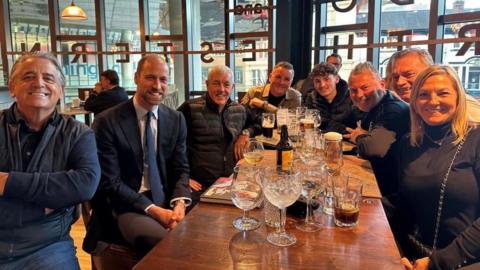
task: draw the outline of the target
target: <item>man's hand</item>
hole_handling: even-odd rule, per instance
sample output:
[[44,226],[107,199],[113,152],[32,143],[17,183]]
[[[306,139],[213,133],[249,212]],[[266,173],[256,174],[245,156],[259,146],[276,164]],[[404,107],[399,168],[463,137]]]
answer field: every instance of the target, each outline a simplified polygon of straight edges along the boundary
[[169,228],[169,226],[172,222],[173,211],[168,209],[165,209],[155,205],[154,205],[148,209],[148,214],[157,221],[165,228]]
[[173,209],[173,213],[171,221],[169,225],[168,226],[169,229],[174,229],[178,224],[185,216],[185,211],[186,207],[184,201],[182,200],[180,200],[175,202],[176,204],[174,208]]
[[243,148],[249,139],[250,138],[246,135],[242,135],[244,134],[240,135],[235,143],[234,151],[236,160],[239,160],[243,158]]
[[103,91],[101,84],[99,83],[100,82],[96,83],[93,89],[93,92],[98,94],[99,93]]
[[350,133],[348,134],[343,135],[343,137],[349,139],[349,141],[355,144],[357,143],[357,137],[360,135],[364,134],[368,134],[368,131],[365,130],[360,127],[354,128],[356,129],[348,128],[347,126],[346,131]]
[[4,193],[4,191],[9,174],[4,172],[0,172],[0,195],[1,197]]
[[264,106],[265,102],[262,100],[258,98],[253,98],[252,100],[251,98],[249,105],[251,106],[249,107],[256,108],[264,108]]
[[189,186],[191,190],[196,191],[200,191],[202,189],[202,185],[198,182],[195,180],[190,178],[189,181]]

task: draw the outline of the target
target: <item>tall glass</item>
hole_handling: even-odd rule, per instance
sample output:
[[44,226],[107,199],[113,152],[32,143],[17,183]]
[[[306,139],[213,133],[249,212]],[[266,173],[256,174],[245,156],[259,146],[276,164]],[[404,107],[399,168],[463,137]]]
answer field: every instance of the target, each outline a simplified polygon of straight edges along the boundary
[[296,226],[297,229],[307,232],[314,232],[320,230],[322,226],[322,224],[314,220],[312,205],[313,198],[323,191],[324,187],[325,172],[321,168],[310,166],[311,167],[306,166],[301,168],[304,172],[302,175],[302,194],[306,199],[306,215],[305,220],[299,222]]
[[359,214],[360,200],[361,202],[363,184],[361,179],[353,177],[349,175],[341,175],[344,177],[339,177],[337,181],[334,182],[334,220],[336,225],[340,227],[352,227],[358,225]]
[[243,148],[243,155],[245,160],[248,164],[255,165],[262,161],[264,156],[264,150],[263,143],[252,138],[247,141]]
[[245,169],[240,166],[234,167],[233,179],[231,189],[232,202],[233,202],[235,206],[243,210],[243,216],[235,219],[233,222],[234,227],[239,230],[254,230],[260,226],[260,222],[256,219],[248,216],[248,211],[252,209],[258,205],[263,197],[262,194],[262,189],[260,183],[257,182],[256,177],[252,177],[248,174],[247,174]]
[[324,158],[325,168],[328,173],[327,186],[326,184],[325,196],[324,211],[326,214],[333,215],[333,183],[335,177],[339,175],[341,168],[343,165],[342,135],[338,133],[334,132],[327,132],[323,137]]
[[272,138],[273,134],[273,130],[275,125],[275,113],[263,113],[262,116],[262,128],[263,136],[267,138]]
[[276,230],[276,231],[267,235],[267,241],[276,246],[289,246],[296,243],[296,236],[289,234],[285,231],[286,213],[286,207],[292,204],[297,200],[301,193],[302,185],[299,177],[299,173],[289,173],[279,172],[272,168],[268,168],[264,179],[263,186],[264,193],[267,200],[279,209],[280,213],[280,225]]

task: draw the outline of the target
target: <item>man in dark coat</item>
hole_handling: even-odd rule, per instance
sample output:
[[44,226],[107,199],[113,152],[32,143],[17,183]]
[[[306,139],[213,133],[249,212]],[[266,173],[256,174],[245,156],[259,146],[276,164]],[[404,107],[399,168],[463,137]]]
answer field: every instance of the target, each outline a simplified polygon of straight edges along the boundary
[[[187,132],[183,115],[167,107],[161,103],[168,90],[167,86],[169,71],[167,63],[158,55],[152,54],[145,56],[140,60],[135,74],[136,94],[132,99],[98,115],[93,125],[97,141],[99,158],[102,171],[101,182],[98,195],[107,197],[114,214],[116,222],[123,238],[142,254],[147,252],[184,218],[185,208],[191,201],[188,185],[189,169],[186,148],[186,140]],[[91,221],[93,222],[96,214],[101,219],[105,213],[95,212],[95,208],[103,209],[104,204],[93,205],[94,213]],[[96,227],[92,224],[88,232],[95,236],[102,227]],[[90,251],[95,248],[95,242],[91,243],[89,238],[84,248]],[[114,230],[115,226],[106,230]],[[101,198],[96,198],[101,202]]]
[[305,102],[305,106],[310,109],[316,109],[319,111],[321,118],[321,124],[320,129],[327,132],[332,131],[344,134],[346,133],[346,127],[352,128],[356,126],[356,121],[360,119],[362,114],[353,104],[348,89],[346,88],[338,88],[337,85],[340,79],[337,73],[337,69],[333,65],[326,63],[320,63],[315,66],[310,74],[310,77],[314,84],[314,90],[307,95]]
[[242,133],[246,122],[246,108],[230,99],[231,92],[234,87],[233,74],[231,70],[227,67],[222,65],[212,67],[209,71],[206,82],[207,88],[207,95],[187,101],[177,110],[182,112],[186,120],[188,134],[187,138],[188,154],[190,166],[190,183],[189,185],[192,190],[192,205],[197,203],[201,194],[213,183],[220,177],[228,177],[233,171],[236,161],[234,155],[234,143]]
[[85,102],[84,108],[86,110],[94,112],[95,115],[124,101],[128,100],[128,96],[125,91],[125,89],[119,86],[119,78],[117,72],[113,70],[107,70],[102,72],[100,76],[100,82],[96,84],[94,89]]

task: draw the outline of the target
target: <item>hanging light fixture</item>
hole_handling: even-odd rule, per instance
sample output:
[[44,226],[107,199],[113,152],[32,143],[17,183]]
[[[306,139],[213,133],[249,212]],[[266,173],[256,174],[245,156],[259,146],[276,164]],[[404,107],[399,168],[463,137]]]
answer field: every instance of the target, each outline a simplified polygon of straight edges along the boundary
[[73,0],[72,0],[71,4],[68,6],[62,11],[61,18],[65,20],[80,21],[87,20],[87,16],[84,10],[75,4]]

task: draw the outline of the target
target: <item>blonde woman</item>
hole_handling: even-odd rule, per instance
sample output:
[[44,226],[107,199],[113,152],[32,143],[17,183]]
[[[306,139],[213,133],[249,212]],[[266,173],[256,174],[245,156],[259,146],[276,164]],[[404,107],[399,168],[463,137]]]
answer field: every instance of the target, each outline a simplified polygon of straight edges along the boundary
[[447,66],[434,65],[421,72],[414,83],[410,104],[411,132],[401,143],[400,152],[400,178],[398,199],[394,202],[397,212],[401,216],[392,222],[396,234],[408,259],[401,259],[406,269],[455,269],[476,263],[480,257],[480,222],[478,218],[480,211],[480,129],[469,126],[467,121],[465,92],[454,70]]

